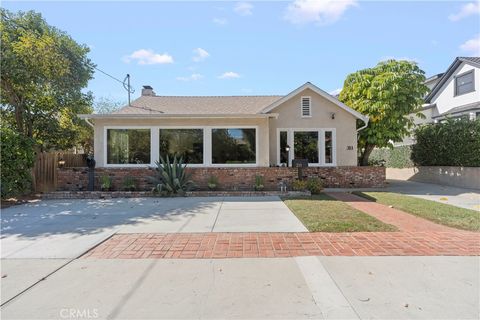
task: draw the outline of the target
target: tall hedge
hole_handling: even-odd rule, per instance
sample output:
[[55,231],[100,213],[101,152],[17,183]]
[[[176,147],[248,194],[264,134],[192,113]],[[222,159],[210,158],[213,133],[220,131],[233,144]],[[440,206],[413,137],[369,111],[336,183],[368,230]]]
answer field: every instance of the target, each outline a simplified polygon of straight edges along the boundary
[[15,131],[7,127],[2,125],[0,133],[1,139],[1,184],[0,186],[2,198],[24,194],[31,190],[31,168],[33,167],[34,161],[33,140],[29,138],[19,134]]
[[415,135],[417,143],[412,147],[412,159],[416,166],[455,166],[480,167],[480,118],[474,121],[464,120],[454,120],[450,119],[443,123],[431,124],[419,127],[415,131]]
[[400,147],[388,148],[374,149],[370,156],[370,161],[372,165],[380,164],[380,161],[385,161],[385,166],[391,168],[406,168],[413,167],[413,163],[411,159],[411,146],[398,146]]

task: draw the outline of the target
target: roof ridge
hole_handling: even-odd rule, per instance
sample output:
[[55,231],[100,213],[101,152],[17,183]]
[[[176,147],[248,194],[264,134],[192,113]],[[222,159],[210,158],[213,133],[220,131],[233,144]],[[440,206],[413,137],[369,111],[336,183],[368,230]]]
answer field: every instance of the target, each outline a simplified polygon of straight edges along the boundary
[[172,98],[176,97],[183,98],[213,98],[238,97],[282,97],[285,95],[276,94],[274,95],[208,95],[204,96],[198,95],[162,95],[148,96],[151,97],[161,97]]

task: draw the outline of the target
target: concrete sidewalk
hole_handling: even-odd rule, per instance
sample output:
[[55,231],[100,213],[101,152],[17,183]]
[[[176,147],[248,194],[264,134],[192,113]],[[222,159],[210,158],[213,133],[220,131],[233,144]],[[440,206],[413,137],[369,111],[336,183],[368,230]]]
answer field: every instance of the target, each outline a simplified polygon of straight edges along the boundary
[[479,309],[479,257],[298,257],[269,259],[170,260],[108,260],[80,259],[72,262],[6,305],[1,310],[3,319],[43,319],[60,318],[72,311],[76,314],[89,314],[101,319],[190,319],[194,318],[219,319],[361,319],[477,319]]

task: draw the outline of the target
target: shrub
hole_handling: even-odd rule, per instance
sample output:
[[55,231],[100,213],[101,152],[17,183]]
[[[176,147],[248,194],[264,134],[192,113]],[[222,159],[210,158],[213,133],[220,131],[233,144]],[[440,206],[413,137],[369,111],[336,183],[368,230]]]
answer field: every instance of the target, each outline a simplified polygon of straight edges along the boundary
[[371,154],[369,158],[369,165],[379,166],[380,165],[384,165],[391,168],[408,168],[414,166],[413,161],[411,159],[412,146],[398,146],[400,147],[388,148],[374,149]]
[[310,194],[320,194],[323,189],[323,184],[320,178],[308,178],[306,182],[306,189],[312,193]]
[[264,188],[264,181],[263,176],[257,175],[255,177],[255,183],[254,187],[255,191],[262,191]]
[[416,166],[457,166],[476,167],[480,166],[480,118],[474,121],[466,120],[457,120],[449,119],[443,123],[431,124],[418,127],[415,131],[416,144],[412,147],[412,159]]
[[292,185],[292,189],[295,191],[303,191],[307,190],[307,180],[301,180],[297,179],[293,181]]
[[208,180],[207,184],[209,189],[212,190],[216,190],[218,186],[218,180],[216,176],[211,175]]
[[154,190],[162,195],[183,194],[195,186],[191,179],[191,175],[186,173],[186,164],[183,163],[183,158],[179,158],[175,155],[172,163],[169,157],[168,154],[165,160],[160,155],[160,161],[156,161],[156,176],[151,178],[155,185]]
[[123,189],[126,191],[135,191],[136,187],[136,182],[134,178],[130,176],[126,176],[123,181]]
[[34,143],[32,139],[19,134],[15,131],[7,127],[2,124],[1,129],[1,197],[4,198],[25,194],[31,191],[31,170],[34,164],[35,155],[34,152]]
[[111,177],[107,175],[103,175],[102,177],[101,175],[101,190],[104,191],[110,191],[112,188],[112,179]]

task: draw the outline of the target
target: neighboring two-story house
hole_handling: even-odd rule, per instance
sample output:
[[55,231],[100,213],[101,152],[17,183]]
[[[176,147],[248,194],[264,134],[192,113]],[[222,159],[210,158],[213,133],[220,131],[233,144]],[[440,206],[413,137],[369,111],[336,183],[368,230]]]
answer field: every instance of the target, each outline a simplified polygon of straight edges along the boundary
[[[416,125],[439,122],[447,118],[461,118],[473,120],[480,118],[480,57],[457,57],[449,67],[446,72],[432,76],[425,81],[425,85],[431,90],[425,98],[425,102],[422,112],[426,118],[423,119],[413,116]],[[400,143],[395,144],[396,146],[405,145],[410,145],[415,143],[413,137],[407,137]]]

